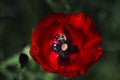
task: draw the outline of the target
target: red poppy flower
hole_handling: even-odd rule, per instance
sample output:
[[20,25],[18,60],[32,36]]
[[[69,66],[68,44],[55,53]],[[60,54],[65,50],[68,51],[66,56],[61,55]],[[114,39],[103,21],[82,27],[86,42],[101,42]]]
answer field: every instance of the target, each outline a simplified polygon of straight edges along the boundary
[[84,14],[85,13],[75,14],[70,14],[54,13],[52,14],[46,18],[40,20],[40,22],[33,32],[30,49],[30,54],[35,61],[42,66],[43,70],[55,73],[57,73],[65,77],[72,77],[77,76],[83,74],[97,61],[98,61],[102,54],[102,47],[100,46],[101,38],[96,29],[91,19]]

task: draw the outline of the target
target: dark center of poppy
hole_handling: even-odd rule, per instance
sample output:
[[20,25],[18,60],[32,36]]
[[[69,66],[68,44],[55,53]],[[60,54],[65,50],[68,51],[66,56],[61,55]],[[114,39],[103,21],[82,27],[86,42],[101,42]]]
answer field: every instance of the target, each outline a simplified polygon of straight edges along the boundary
[[63,34],[59,34],[55,36],[54,41],[52,45],[52,50],[56,52],[59,56],[59,58],[63,61],[71,59],[69,57],[69,55],[72,53],[77,53],[78,52],[78,48],[75,44],[73,47],[71,40],[64,34],[66,33],[61,33]]

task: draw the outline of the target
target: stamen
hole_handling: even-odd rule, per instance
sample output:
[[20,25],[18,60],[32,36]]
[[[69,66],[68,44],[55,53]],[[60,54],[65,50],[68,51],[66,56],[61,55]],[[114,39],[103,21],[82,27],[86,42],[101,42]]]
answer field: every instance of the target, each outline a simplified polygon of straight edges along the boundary
[[67,40],[67,39],[65,34],[63,32],[62,34],[58,34],[55,38],[54,41],[62,41],[60,42],[65,41]]
[[57,52],[60,51],[60,45],[54,43],[53,45],[52,43],[52,50]]
[[65,40],[66,42],[67,39],[65,34],[63,33],[61,34],[60,35],[60,40]]

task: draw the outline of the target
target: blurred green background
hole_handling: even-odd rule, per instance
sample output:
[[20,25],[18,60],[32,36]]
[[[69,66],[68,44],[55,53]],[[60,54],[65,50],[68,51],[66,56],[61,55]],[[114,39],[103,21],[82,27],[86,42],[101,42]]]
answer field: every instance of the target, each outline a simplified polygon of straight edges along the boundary
[[[39,20],[47,16],[52,12],[56,12],[67,13],[67,14],[72,13],[76,13],[83,12],[89,16],[93,19],[98,30],[102,37],[102,44],[104,51],[104,53],[101,59],[94,65],[90,68],[86,74],[73,78],[68,79],[71,80],[120,80],[120,0],[0,0],[0,80],[62,80],[61,76],[54,74],[42,71],[42,70],[39,66],[39,65],[34,62],[29,55],[29,48],[32,31],[36,26]],[[28,55],[29,59],[28,63],[25,67],[25,68],[21,70],[20,67],[18,59],[20,54],[20,53],[24,53]]]

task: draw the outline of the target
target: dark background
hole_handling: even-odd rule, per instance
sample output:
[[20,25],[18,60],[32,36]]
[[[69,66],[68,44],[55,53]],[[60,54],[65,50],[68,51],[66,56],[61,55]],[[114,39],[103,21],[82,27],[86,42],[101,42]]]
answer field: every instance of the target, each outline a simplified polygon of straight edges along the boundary
[[[18,80],[17,77],[20,80],[62,80],[60,75],[59,77],[59,75],[46,72],[42,71],[38,64],[37,64],[33,61],[29,55],[29,48],[32,31],[36,26],[39,20],[40,19],[45,17],[49,15],[50,13],[55,12],[68,13],[66,14],[72,13],[76,13],[83,12],[93,19],[98,30],[102,37],[102,45],[104,50],[102,58],[94,65],[90,68],[86,74],[74,78],[68,79],[71,80],[120,80],[120,28],[120,0],[0,0],[0,80]],[[29,60],[27,65],[26,65],[21,71],[18,59],[20,53],[24,53],[28,55],[29,56]]]

